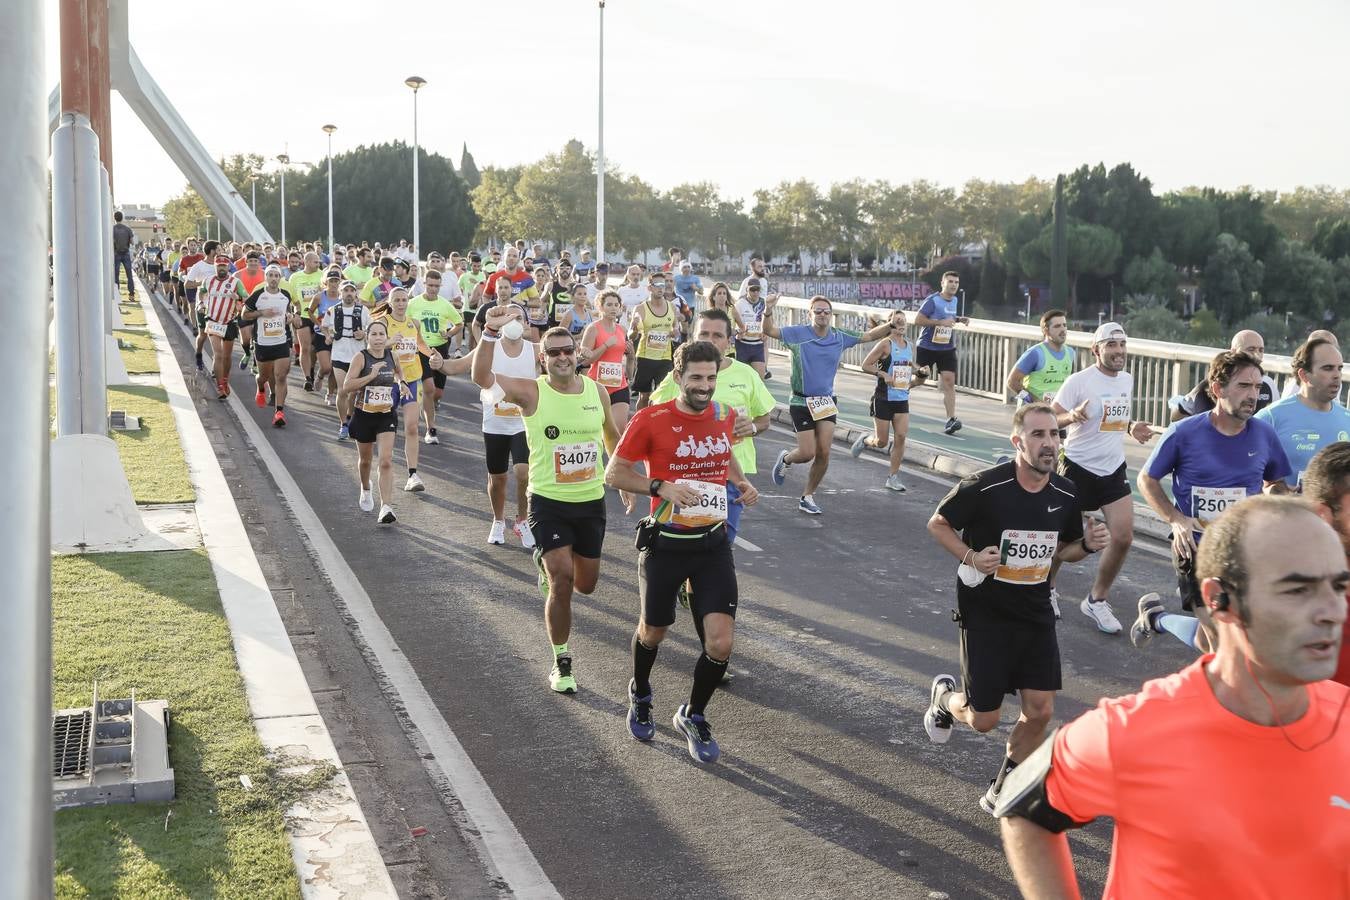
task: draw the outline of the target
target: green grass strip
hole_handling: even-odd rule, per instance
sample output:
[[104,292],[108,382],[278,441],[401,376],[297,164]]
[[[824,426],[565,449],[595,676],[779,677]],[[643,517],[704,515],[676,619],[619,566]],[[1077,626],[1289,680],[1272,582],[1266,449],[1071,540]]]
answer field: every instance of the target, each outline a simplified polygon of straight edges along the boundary
[[164,388],[157,386],[124,385],[111,387],[108,391],[109,409],[121,409],[141,419],[141,430],[133,432],[112,431],[136,503],[179,503],[194,502],[195,498],[171,408]]
[[159,366],[151,335],[147,332],[116,329],[112,332],[123,348],[121,351],[124,365],[129,374],[159,373]]
[[[173,803],[120,805],[62,811],[55,816],[57,897],[216,898],[292,898],[300,896],[281,813],[307,789],[326,782],[333,770],[325,765],[303,780],[282,775],[264,752],[248,715],[244,692],[208,558],[203,550],[57,557],[53,560],[54,698],[55,708],[87,706],[95,678],[103,698],[129,696],[133,688],[142,699],[167,699],[171,708],[170,754],[176,777],[176,797]],[[250,775],[254,789],[244,790],[239,775]]]

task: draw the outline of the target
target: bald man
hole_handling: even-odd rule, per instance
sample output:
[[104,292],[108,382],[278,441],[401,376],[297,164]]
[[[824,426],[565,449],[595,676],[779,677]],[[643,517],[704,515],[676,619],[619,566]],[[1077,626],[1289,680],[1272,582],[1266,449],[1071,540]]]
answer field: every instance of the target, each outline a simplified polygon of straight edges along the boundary
[[[1215,404],[1203,380],[1173,406],[1171,422],[1177,422],[1194,415],[1212,410]],[[1259,362],[1263,361],[1265,345],[1263,338],[1258,332],[1251,330],[1241,330],[1234,335],[1230,343],[1230,350],[1248,353]],[[1263,376],[1257,399],[1256,411],[1260,411],[1273,402],[1278,391],[1278,386],[1270,375],[1263,372]]]
[[[1333,332],[1323,329],[1318,329],[1310,332],[1307,341],[1322,340],[1328,341],[1339,348],[1339,342],[1337,337]],[[1286,382],[1281,399],[1298,394],[1300,390],[1299,379],[1295,376],[1291,376]]]

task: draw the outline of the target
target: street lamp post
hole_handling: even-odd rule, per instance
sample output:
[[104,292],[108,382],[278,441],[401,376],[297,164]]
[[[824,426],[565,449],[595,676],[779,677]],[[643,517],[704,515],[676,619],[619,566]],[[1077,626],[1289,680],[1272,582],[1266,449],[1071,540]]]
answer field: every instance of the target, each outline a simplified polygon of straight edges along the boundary
[[333,196],[332,144],[332,134],[337,130],[337,126],[328,123],[322,129],[328,137],[328,161],[327,165],[328,173],[328,246],[331,253],[334,241]]
[[256,216],[256,183],[259,179],[258,173],[254,172],[249,174],[248,179],[251,185],[251,206],[253,214]]
[[276,157],[277,161],[281,163],[280,176],[280,203],[281,207],[280,220],[280,241],[283,246],[286,242],[286,211],[285,188],[285,175],[286,167],[290,160],[288,154],[284,153]]
[[419,179],[419,153],[417,127],[417,95],[420,88],[426,84],[426,80],[418,76],[411,76],[405,80],[405,84],[412,89],[413,93],[413,250],[419,261],[421,257],[420,232]]
[[597,175],[596,238],[596,253],[594,258],[597,263],[604,262],[604,180],[605,166],[604,155],[604,20],[605,0],[599,0],[599,55]]
[[231,198],[231,235],[232,241],[237,239],[237,233],[236,228],[237,222],[235,205],[236,205],[240,196],[238,190],[231,190],[230,194]]

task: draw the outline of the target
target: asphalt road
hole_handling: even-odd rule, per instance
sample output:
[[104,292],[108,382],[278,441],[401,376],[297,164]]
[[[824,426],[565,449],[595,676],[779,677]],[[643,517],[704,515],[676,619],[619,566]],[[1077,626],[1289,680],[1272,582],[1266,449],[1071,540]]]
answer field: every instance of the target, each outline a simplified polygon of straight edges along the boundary
[[[516,543],[490,547],[476,389],[461,379],[451,384],[441,408],[441,446],[420,448],[425,494],[396,496],[397,525],[382,529],[356,508],[355,445],[335,443],[336,415],[293,374],[287,429],[270,429],[271,410],[248,406],[371,597],[396,641],[553,883],[568,897],[1011,897],[1016,893],[1000,848],[996,824],[976,804],[998,763],[1016,709],[1005,710],[1003,728],[985,737],[960,728],[944,748],[930,745],[920,724],[933,674],[958,672],[953,563],[926,535],[925,522],[951,482],[924,472],[908,472],[906,496],[885,491],[880,457],[852,461],[840,446],[818,500],[826,514],[812,518],[795,510],[805,471],[795,468],[781,490],[770,484],[767,467],[792,436],[777,429],[759,439],[761,502],[743,518],[742,536],[760,550],[736,550],[741,592],[732,688],[716,695],[707,712],[724,752],[720,763],[702,768],[690,760],[668,717],[687,697],[698,641],[683,615],[663,646],[653,676],[659,734],[649,746],[631,740],[624,722],[630,639],[638,611],[631,519],[613,496],[601,581],[594,595],[576,598],[573,640],[580,694],[556,696],[545,685],[551,659],[531,559]],[[1067,600],[1060,632],[1065,682],[1056,717],[1062,720],[1188,662],[1189,654],[1175,642],[1158,640],[1146,655],[1132,650],[1125,635],[1104,636]],[[1115,609],[1127,626],[1138,594],[1170,586],[1170,566],[1155,544],[1139,538],[1115,590]],[[1099,822],[1071,836],[1084,891],[1100,895],[1110,851],[1110,825]],[[1067,565],[1059,583],[1065,598],[1081,598],[1090,584],[1091,569]],[[233,390],[251,402],[252,378],[234,368]],[[366,727],[389,729],[389,717],[372,717]],[[405,477],[400,437],[395,485]],[[183,360],[186,343],[175,333],[175,348]]]

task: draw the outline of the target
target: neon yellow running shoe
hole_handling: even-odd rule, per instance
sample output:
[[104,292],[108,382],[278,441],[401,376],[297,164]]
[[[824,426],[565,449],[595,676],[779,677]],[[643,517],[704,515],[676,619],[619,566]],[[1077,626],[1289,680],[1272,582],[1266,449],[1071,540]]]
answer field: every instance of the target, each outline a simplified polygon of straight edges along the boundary
[[556,692],[573,694],[577,692],[577,683],[572,671],[572,659],[569,655],[557,656],[549,677],[549,687]]

